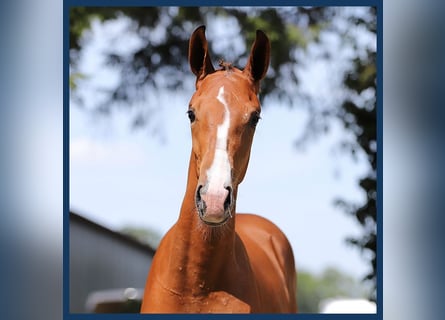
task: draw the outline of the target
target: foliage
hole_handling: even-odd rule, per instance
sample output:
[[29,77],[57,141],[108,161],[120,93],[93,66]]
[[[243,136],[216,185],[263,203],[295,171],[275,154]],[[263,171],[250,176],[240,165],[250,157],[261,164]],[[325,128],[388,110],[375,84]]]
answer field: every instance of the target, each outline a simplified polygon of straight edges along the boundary
[[[131,21],[126,30],[127,34],[137,35],[141,44],[130,53],[122,53],[111,47],[107,53],[107,64],[119,72],[120,80],[116,86],[108,91],[105,99],[93,107],[96,112],[108,114],[112,108],[123,104],[130,106],[136,102],[149,100],[151,90],[160,88],[174,90],[183,89],[185,75],[190,75],[187,57],[189,37],[193,30],[201,24],[210,25],[218,18],[222,17],[227,22],[237,24],[241,34],[246,29],[245,35],[238,34],[239,40],[244,42],[245,48],[250,48],[255,36],[255,30],[259,28],[266,29],[272,44],[272,55],[270,73],[274,75],[265,79],[262,85],[262,97],[272,93],[283,99],[295,100],[295,92],[289,92],[281,84],[290,80],[297,84],[297,76],[294,66],[297,62],[294,52],[298,47],[304,47],[318,36],[320,28],[318,20],[312,17],[322,13],[329,17],[328,10],[295,8],[239,8],[235,9],[212,7],[152,7],[142,8],[132,7],[118,8],[72,7],[70,13],[70,57],[71,75],[78,73],[77,64],[83,44],[88,38],[88,31],[93,20],[111,21],[128,17]],[[239,53],[231,47],[221,48],[211,41],[212,51],[215,60],[221,57],[228,59],[235,65],[244,66],[248,50]],[[135,116],[134,125],[145,125],[148,119],[141,119],[150,115],[142,113]],[[76,79],[71,79],[72,89],[76,84]],[[75,89],[72,94],[81,101]],[[230,56],[225,55],[229,52]]]
[[301,270],[297,273],[298,277],[297,282],[297,299],[299,312],[304,313],[318,313],[319,311],[320,302],[328,298],[337,298],[341,297],[348,298],[366,298],[369,293],[366,288],[353,278],[336,269],[331,267],[332,268],[327,268],[319,275],[311,273],[307,271]]
[[[363,190],[366,196],[366,200],[364,204],[349,203],[346,199],[338,199],[336,203],[348,213],[356,217],[363,228],[363,235],[359,238],[349,238],[348,242],[360,248],[365,253],[370,254],[371,269],[365,278],[375,284],[377,280],[376,278],[377,262],[377,236],[376,232],[377,216],[377,129],[376,125],[377,121],[376,94],[377,90],[376,74],[377,70],[376,65],[376,52],[367,52],[363,58],[357,57],[353,62],[351,69],[345,76],[344,83],[349,93],[348,97],[344,101],[339,111],[339,117],[342,121],[344,125],[355,137],[353,142],[343,142],[344,147],[354,155],[360,150],[364,151],[369,165],[368,173],[360,179],[359,185]],[[374,290],[370,297],[374,302],[376,299],[376,291]],[[375,26],[371,23],[367,28],[375,30]]]
[[[237,34],[231,34],[229,39],[220,36],[217,42],[209,39],[214,61],[223,56],[238,66],[244,66],[248,49],[253,41],[256,29],[264,29],[271,40],[271,65],[267,76],[262,84],[261,98],[273,96],[293,106],[303,99],[308,107],[309,120],[300,141],[307,144],[313,138],[325,133],[335,121],[340,121],[351,135],[341,142],[342,149],[355,157],[363,153],[369,165],[369,171],[358,183],[367,196],[363,204],[352,203],[346,199],[337,199],[336,204],[346,212],[354,216],[364,228],[361,237],[348,239],[349,243],[369,253],[371,269],[366,278],[376,285],[376,194],[377,189],[376,84],[376,48],[361,45],[359,33],[376,39],[376,8],[306,7],[253,8],[247,7],[230,8],[212,7],[110,7],[71,7],[70,12],[70,75],[71,97],[82,103],[82,95],[77,88],[80,83],[88,83],[89,77],[78,70],[78,62],[84,46],[87,41],[93,21],[111,22],[121,20],[127,21],[126,32],[119,37],[136,36],[139,41],[133,48],[122,50],[112,46],[106,52],[106,65],[119,72],[119,81],[111,88],[97,88],[96,92],[103,93],[103,99],[89,107],[95,112],[106,115],[117,106],[131,107],[139,102],[149,105],[152,91],[160,89],[180,90],[184,88],[185,78],[190,76],[187,55],[189,36],[197,26],[204,24],[209,27],[217,23],[223,28],[228,24],[238,30]],[[351,51],[347,67],[339,71],[343,74],[340,98],[325,105],[318,103],[316,95],[305,95],[300,88],[299,68],[303,68],[302,57],[307,56],[310,48],[318,47],[317,59],[332,62],[336,53],[329,50],[329,43],[325,41],[326,35],[334,35]],[[145,127],[153,115],[147,111],[134,114],[133,125]],[[242,42],[244,51],[238,52],[231,44],[236,41]]]

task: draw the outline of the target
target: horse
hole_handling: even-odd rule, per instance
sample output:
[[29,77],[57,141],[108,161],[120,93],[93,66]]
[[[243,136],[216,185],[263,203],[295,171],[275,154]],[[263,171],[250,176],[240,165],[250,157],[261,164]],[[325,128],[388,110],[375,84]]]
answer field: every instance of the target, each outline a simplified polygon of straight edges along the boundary
[[191,70],[196,77],[196,91],[191,98],[187,113],[191,127],[192,147],[189,164],[187,185],[178,220],[162,239],[153,259],[147,279],[140,313],[297,313],[296,288],[296,272],[293,252],[288,240],[281,230],[270,221],[257,215],[236,213],[236,203],[239,184],[243,181],[248,165],[255,128],[260,118],[260,103],[258,97],[261,80],[265,77],[270,61],[270,42],[264,31],[258,30],[245,67],[241,70],[226,62],[220,62],[220,68],[216,70],[211,62],[204,26],[200,26],[193,32],[189,41],[188,58]]

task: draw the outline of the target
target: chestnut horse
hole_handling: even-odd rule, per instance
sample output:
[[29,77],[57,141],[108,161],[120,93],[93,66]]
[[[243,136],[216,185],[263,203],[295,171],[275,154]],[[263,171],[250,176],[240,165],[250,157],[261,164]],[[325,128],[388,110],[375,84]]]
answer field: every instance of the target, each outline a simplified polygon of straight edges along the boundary
[[189,104],[188,115],[191,123],[192,147],[189,166],[187,187],[178,220],[163,238],[154,257],[146,284],[141,310],[143,313],[296,313],[296,273],[292,249],[285,235],[271,222],[257,215],[235,213],[238,186],[244,178],[248,164],[255,127],[260,118],[259,85],[268,68],[270,57],[270,41],[262,31],[257,31],[246,67],[241,71],[228,63],[220,62],[221,69],[215,70],[210,59],[204,25],[194,30],[189,43],[189,61],[192,71],[196,76],[196,90]]

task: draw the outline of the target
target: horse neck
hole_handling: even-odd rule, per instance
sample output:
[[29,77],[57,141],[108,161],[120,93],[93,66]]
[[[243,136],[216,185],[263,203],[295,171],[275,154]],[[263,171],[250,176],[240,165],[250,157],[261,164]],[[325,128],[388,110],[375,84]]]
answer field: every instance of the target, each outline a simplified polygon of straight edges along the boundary
[[[190,160],[187,187],[183,202],[181,208],[180,216],[174,227],[173,245],[171,247],[170,258],[170,269],[180,273],[182,281],[187,281],[187,284],[183,283],[183,287],[188,288],[195,288],[199,289],[203,284],[207,288],[218,286],[217,282],[221,280],[221,274],[236,260],[234,255],[236,234],[235,231],[235,216],[228,221],[224,226],[215,228],[209,227],[203,224],[199,219],[195,204],[195,194],[198,181],[197,177],[196,162],[192,153]],[[236,202],[236,189],[233,194]]]

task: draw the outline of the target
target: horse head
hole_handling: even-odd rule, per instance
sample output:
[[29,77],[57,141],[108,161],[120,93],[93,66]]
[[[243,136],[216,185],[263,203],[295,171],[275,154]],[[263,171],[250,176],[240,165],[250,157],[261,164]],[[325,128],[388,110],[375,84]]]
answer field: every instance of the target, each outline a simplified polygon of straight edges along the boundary
[[196,77],[196,90],[189,103],[188,115],[191,123],[192,141],[192,152],[195,162],[198,182],[195,195],[195,202],[200,219],[209,226],[221,226],[233,216],[235,207],[237,188],[244,178],[249,160],[251,147],[256,125],[260,118],[261,107],[258,97],[260,82],[266,74],[270,59],[270,41],[262,31],[258,30],[245,68],[241,70],[228,63],[220,62],[220,69],[215,69],[211,61],[205,34],[205,26],[201,26],[195,30],[190,39],[188,57],[191,68]]

